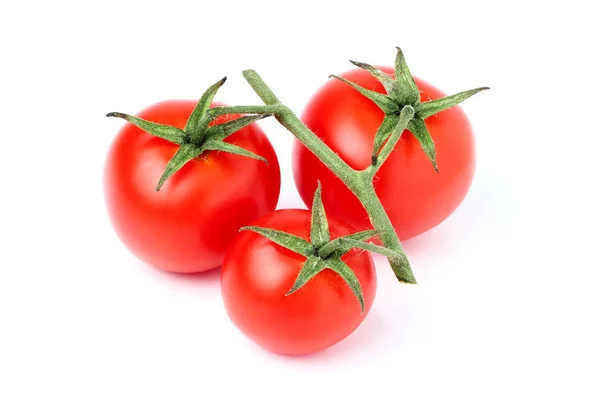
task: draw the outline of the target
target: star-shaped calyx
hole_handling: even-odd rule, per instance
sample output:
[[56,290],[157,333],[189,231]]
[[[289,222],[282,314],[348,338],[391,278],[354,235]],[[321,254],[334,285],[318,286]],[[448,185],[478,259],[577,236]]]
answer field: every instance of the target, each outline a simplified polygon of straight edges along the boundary
[[410,105],[414,110],[414,115],[406,127],[417,139],[436,171],[438,171],[435,146],[424,121],[428,117],[457,105],[468,98],[483,90],[490,89],[486,86],[462,92],[442,98],[426,102],[421,102],[419,90],[410,72],[401,49],[397,47],[397,53],[395,63],[395,79],[384,72],[366,63],[350,61],[356,66],[367,71],[383,85],[387,94],[382,94],[362,87],[344,78],[335,75],[331,76],[348,84],[372,101],[385,113],[385,117],[375,136],[372,152],[373,165],[377,165],[378,155],[386,141],[392,134],[395,129],[404,130],[405,125],[400,115],[403,108]]
[[359,301],[361,308],[361,313],[364,312],[364,302],[362,289],[359,281],[352,269],[340,258],[352,249],[357,248],[381,254],[387,257],[403,259],[402,255],[387,248],[365,242],[378,234],[378,230],[368,230],[332,239],[330,237],[329,227],[321,197],[321,185],[319,181],[313,200],[311,218],[310,242],[300,237],[283,231],[256,226],[243,227],[239,230],[250,230],[262,235],[275,243],[296,253],[307,257],[292,287],[285,295],[289,296],[302,287],[323,270],[330,269],[343,278]]
[[209,112],[211,103],[220,87],[226,82],[226,76],[206,89],[188,119],[184,129],[152,122],[133,116],[117,112],[108,113],[107,117],[118,117],[124,119],[150,134],[181,146],[167,164],[165,170],[156,187],[157,192],[167,179],[180,169],[188,162],[199,156],[205,151],[214,150],[240,155],[267,162],[265,158],[238,146],[225,142],[225,138],[248,125],[267,116],[268,115],[247,115],[221,124],[208,126],[216,117]]

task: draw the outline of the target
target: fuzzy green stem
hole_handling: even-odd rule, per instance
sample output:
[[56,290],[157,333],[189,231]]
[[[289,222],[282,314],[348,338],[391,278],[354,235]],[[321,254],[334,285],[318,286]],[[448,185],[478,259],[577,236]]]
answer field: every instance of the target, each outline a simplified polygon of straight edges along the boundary
[[337,176],[350,188],[356,188],[360,179],[359,172],[351,167],[334,152],[319,138],[286,106],[280,103],[276,96],[258,74],[252,70],[246,70],[242,73],[253,89],[268,107],[268,105],[277,105],[279,110],[275,115],[278,121],[293,134],[310,150]]
[[360,172],[352,168],[334,152],[319,138],[309,129],[303,123],[293,112],[286,107],[286,112],[276,115],[279,122],[292,133],[312,152],[339,178],[352,190],[356,191],[360,178]]
[[[375,191],[372,181],[376,167],[372,166],[366,169],[363,173],[352,168],[307,127],[303,123],[289,108],[279,102],[276,96],[257,73],[252,70],[247,70],[242,73],[253,89],[266,105],[275,105],[278,109],[271,109],[278,121],[294,135],[339,178],[343,181],[348,188],[357,196],[368,214],[374,228],[380,232],[380,238],[384,246],[400,254],[400,258],[388,259],[399,281],[410,283],[416,283],[410,265],[390,220]],[[409,106],[402,111],[396,131],[400,129],[400,134],[414,115],[414,109]],[[390,142],[398,139],[400,135],[397,133],[398,138],[392,135],[386,144],[389,149],[383,149],[384,156],[382,162],[377,164],[377,168],[381,165],[393,147],[394,142]],[[254,111],[259,113],[266,110]]]
[[400,254],[402,257],[396,260],[388,259],[397,278],[401,281],[409,283],[416,284],[416,280],[412,271],[410,264],[399,239],[385,209],[381,203],[375,191],[372,181],[372,177],[365,180],[357,191],[353,191],[365,209],[370,219],[372,225],[379,233],[379,237],[384,246]]
[[367,169],[369,176],[372,179],[377,170],[381,167],[393,150],[400,138],[403,132],[407,127],[411,120],[413,119],[415,112],[414,108],[410,106],[405,106],[400,113],[398,122],[392,133],[383,146],[380,153],[375,158],[374,168],[370,169]]
[[279,104],[275,104],[273,105],[251,106],[225,106],[217,107],[213,108],[208,111],[214,118],[219,115],[230,114],[250,114],[273,115],[278,114],[284,111],[285,107]]

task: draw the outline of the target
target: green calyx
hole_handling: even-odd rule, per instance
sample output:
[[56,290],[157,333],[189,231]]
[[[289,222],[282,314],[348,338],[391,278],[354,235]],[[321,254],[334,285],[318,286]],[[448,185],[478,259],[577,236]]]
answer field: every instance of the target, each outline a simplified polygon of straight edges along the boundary
[[320,272],[326,269],[336,272],[348,285],[360,303],[361,309],[361,315],[364,311],[364,299],[362,289],[359,281],[352,269],[340,258],[354,247],[381,254],[390,258],[403,258],[401,254],[393,250],[370,243],[365,242],[378,234],[378,230],[366,230],[331,240],[329,227],[321,197],[321,186],[319,182],[313,198],[311,220],[310,241],[286,232],[269,228],[254,226],[243,227],[239,230],[249,230],[262,235],[277,244],[296,253],[307,257],[292,287],[285,295],[289,296],[301,288]]
[[[406,128],[413,134],[420,144],[436,171],[439,171],[437,166],[435,145],[425,123],[425,119],[437,113],[455,106],[470,97],[483,90],[490,89],[486,87],[481,87],[427,102],[421,102],[419,90],[411,74],[401,49],[397,47],[397,51],[395,63],[395,79],[384,72],[366,63],[350,61],[356,66],[367,71],[383,85],[387,94],[382,94],[362,87],[344,78],[335,75],[331,76],[348,84],[377,105],[385,114],[384,119],[376,134],[372,151],[372,166],[379,167],[383,162],[380,153],[382,148],[393,132],[401,128],[401,132]],[[406,125],[401,118],[401,111],[409,106],[413,115]]]
[[206,151],[215,150],[252,158],[268,163],[265,158],[238,146],[224,141],[227,137],[241,129],[271,114],[266,113],[247,115],[221,124],[209,126],[218,115],[211,112],[210,105],[220,87],[226,82],[226,76],[207,89],[201,97],[187,121],[186,125],[183,130],[176,127],[150,122],[137,117],[117,112],[108,113],[106,117],[116,117],[124,119],[150,134],[181,146],[167,164],[165,170],[155,188],[158,192],[166,180],[190,161],[196,158]]

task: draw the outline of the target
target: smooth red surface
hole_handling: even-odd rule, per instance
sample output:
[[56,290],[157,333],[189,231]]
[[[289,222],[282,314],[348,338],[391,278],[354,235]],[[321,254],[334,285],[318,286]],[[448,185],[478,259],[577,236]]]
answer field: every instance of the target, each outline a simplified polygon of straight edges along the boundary
[[[409,131],[405,131],[392,153],[377,174],[374,183],[376,191],[391,220],[400,239],[407,239],[431,229],[447,218],[459,205],[467,194],[475,173],[476,158],[474,137],[467,117],[458,105],[425,120],[436,147],[439,173],[436,173],[417,140]],[[375,134],[384,117],[383,112],[371,101],[346,84],[331,78],[310,100],[302,116],[304,123],[353,168],[362,169],[371,164],[371,153]],[[357,198],[312,153],[296,140],[293,155],[293,168],[296,185],[304,202],[310,206],[318,179],[322,182],[323,201],[328,213],[350,223],[357,229],[371,228],[368,217]],[[340,75],[368,89],[385,93],[383,86],[367,72],[361,69],[355,69]],[[446,95],[421,79],[414,78],[420,90],[422,101],[433,100]],[[379,67],[392,76],[393,68]]]
[[[243,231],[235,239],[225,258],[221,275],[222,294],[226,310],[233,323],[248,337],[261,346],[272,352],[291,355],[307,354],[325,349],[341,341],[354,331],[368,314],[374,300],[377,284],[374,263],[368,252],[352,250],[341,258],[355,273],[361,284],[364,295],[365,311],[361,317],[359,302],[343,279],[329,269],[322,271],[304,286],[289,296],[284,295],[292,286],[306,258],[292,252],[253,232]],[[310,211],[286,209],[276,211],[261,218],[251,224],[282,230],[309,239],[310,235]],[[353,232],[349,226],[334,219],[329,219],[332,239]]]
[[[169,178],[158,192],[154,190],[169,160],[177,151],[178,146],[149,134],[127,122],[115,138],[108,153],[105,166],[104,189],[107,211],[115,231],[126,246],[140,259],[153,266],[166,271],[188,273],[204,271],[221,265],[225,252],[240,227],[275,209],[280,192],[280,173],[277,157],[269,141],[258,125],[253,124],[231,135],[225,141],[242,147],[266,158],[269,164],[246,157],[213,151],[203,153]],[[137,115],[150,121],[184,128],[188,117],[196,106],[196,100],[175,100],[154,104]],[[223,122],[235,116],[227,116],[217,122]]]

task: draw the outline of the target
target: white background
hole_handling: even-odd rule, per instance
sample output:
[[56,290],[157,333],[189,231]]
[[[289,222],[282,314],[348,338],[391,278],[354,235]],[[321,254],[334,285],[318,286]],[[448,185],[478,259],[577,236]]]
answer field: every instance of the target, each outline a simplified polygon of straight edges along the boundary
[[[597,40],[600,34],[591,1],[547,2],[519,1],[428,1],[300,2],[251,0],[247,1],[145,2],[4,2],[0,7],[0,164],[2,175],[0,186],[0,400],[208,400],[257,396],[264,400],[311,399],[494,400],[598,400],[600,284],[598,190],[598,81]],[[301,358],[274,356],[251,343],[230,324],[220,301],[219,270],[190,278],[162,273],[137,261],[118,241],[106,217],[101,188],[102,170],[106,149],[122,122],[104,117],[110,111],[134,112],[165,98],[197,98],[208,85],[225,75],[230,78],[216,99],[229,103],[260,103],[239,73],[246,68],[256,69],[285,103],[298,112],[327,75],[350,69],[349,58],[382,65],[392,63],[396,45],[402,46],[413,73],[450,93],[488,84],[492,89],[463,103],[478,138],[478,170],[472,189],[459,209],[438,228],[405,243],[420,285],[398,285],[384,260],[378,259],[379,288],[373,309],[365,321],[348,339],[324,352]],[[279,207],[303,207],[291,179],[290,150],[292,136],[273,121],[260,122],[277,148],[284,182]]]

